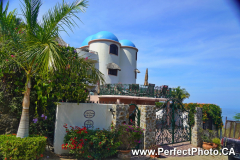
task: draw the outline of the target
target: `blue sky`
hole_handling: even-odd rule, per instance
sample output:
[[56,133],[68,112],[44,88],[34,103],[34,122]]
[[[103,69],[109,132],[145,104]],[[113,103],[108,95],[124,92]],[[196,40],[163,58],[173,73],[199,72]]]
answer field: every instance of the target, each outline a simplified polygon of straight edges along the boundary
[[[154,0],[150,1],[136,0],[120,0],[122,1],[108,0],[100,1],[94,0],[90,0],[88,8],[85,13],[78,14],[83,23],[77,21],[79,27],[74,29],[74,33],[69,31],[69,36],[65,33],[61,34],[62,38],[73,47],[79,47],[85,38],[100,31],[109,31],[115,34],[119,40],[124,39],[128,39],[132,41],[139,50],[138,55],[137,67],[141,72],[138,76],[137,83],[144,84],[145,69],[149,68],[149,82],[158,85],[168,85],[172,87],[180,86],[188,91],[191,97],[183,102],[211,103],[216,104],[225,109],[229,108],[233,114],[235,112],[240,112],[240,105],[238,101],[240,97],[240,16],[234,4],[229,0],[213,0],[209,1],[197,0]],[[40,11],[40,15],[62,0],[43,0],[43,4]],[[20,0],[10,0],[10,9],[19,8]],[[19,15],[22,11],[18,9]],[[74,0],[66,0],[71,2]]]

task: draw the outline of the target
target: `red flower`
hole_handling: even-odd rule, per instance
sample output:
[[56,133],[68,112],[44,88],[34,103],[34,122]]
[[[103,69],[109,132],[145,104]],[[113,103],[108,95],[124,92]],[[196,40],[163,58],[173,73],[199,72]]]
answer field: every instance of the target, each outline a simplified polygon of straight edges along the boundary
[[43,157],[43,154],[41,154],[40,157]]

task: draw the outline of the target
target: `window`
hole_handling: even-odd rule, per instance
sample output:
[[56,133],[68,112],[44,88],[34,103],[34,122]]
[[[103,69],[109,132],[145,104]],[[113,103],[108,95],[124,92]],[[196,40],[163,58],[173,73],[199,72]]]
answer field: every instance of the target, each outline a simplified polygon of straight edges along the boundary
[[137,59],[137,51],[136,53],[136,61]]
[[137,79],[137,72],[135,72],[135,79]]
[[116,55],[118,55],[118,46],[114,44],[111,44],[110,47],[110,53]]
[[112,75],[117,76],[117,69],[108,69],[108,75]]

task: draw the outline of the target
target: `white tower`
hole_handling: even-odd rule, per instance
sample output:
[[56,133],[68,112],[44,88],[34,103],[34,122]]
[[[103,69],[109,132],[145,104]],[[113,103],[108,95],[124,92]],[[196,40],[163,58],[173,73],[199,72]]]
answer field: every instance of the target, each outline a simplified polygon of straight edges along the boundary
[[[105,83],[109,84],[113,84],[121,82],[123,84],[136,84],[136,71],[138,71],[136,67],[137,52],[138,50],[132,42],[128,40],[122,40],[119,42],[117,37],[113,33],[106,31],[102,31],[86,38],[81,45],[80,49],[77,49],[79,56],[88,57],[90,59],[97,60],[98,63],[95,64],[95,66],[100,72],[104,74]],[[85,51],[88,50],[88,52]]]

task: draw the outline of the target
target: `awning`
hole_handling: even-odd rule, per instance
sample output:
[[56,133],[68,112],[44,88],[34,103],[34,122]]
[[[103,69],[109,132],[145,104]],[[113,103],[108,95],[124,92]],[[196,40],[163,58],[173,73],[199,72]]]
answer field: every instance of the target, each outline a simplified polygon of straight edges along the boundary
[[107,66],[108,69],[119,69],[117,70],[121,71],[121,69],[117,64],[113,63],[109,63]]
[[141,72],[137,69],[135,69],[135,72],[139,73]]

